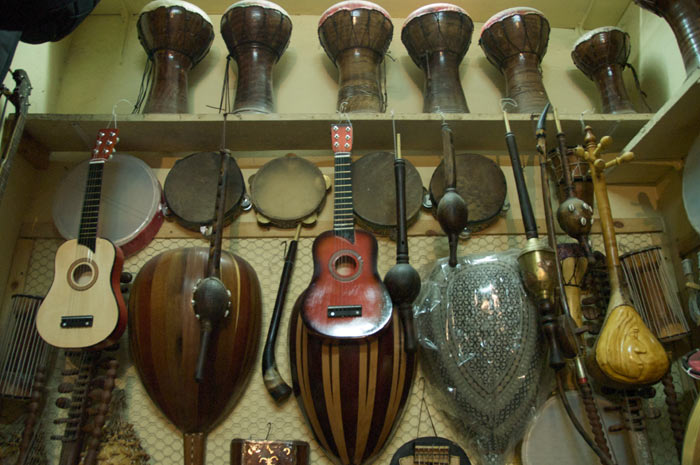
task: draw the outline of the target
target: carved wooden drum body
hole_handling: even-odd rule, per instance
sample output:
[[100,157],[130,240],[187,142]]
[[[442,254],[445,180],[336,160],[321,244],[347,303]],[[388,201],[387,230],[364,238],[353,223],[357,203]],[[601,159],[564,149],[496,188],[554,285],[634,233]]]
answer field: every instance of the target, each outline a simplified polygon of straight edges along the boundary
[[424,100],[423,111],[427,113],[441,112],[446,113],[465,113],[469,112],[459,76],[459,66],[470,45],[473,31],[473,22],[465,10],[455,5],[444,3],[436,3],[419,8],[409,15],[402,28],[401,38],[411,58],[425,73]]
[[[162,195],[160,184],[150,167],[140,159],[126,154],[115,154],[104,166],[102,186],[102,198],[99,221],[99,234],[121,248],[126,256],[132,255],[145,247],[157,233],[164,221]],[[88,174],[89,160],[85,160],[70,171],[61,182],[55,194],[52,211],[54,222],[60,234],[66,239],[74,239],[78,237],[84,189]]]
[[359,339],[346,339],[326,338],[308,329],[303,320],[299,310],[304,298],[303,293],[297,301],[290,322],[290,362],[295,396],[315,437],[325,452],[335,463],[343,465],[358,465],[372,463],[389,440],[402,414],[413,381],[416,359],[413,354],[407,354],[404,348],[404,334],[399,317],[395,312],[389,323],[379,332],[371,336]]
[[550,26],[545,16],[535,8],[519,7],[505,10],[491,17],[483,26],[479,43],[489,61],[504,74],[506,82],[506,97],[514,99],[517,104],[514,112],[526,113],[541,112],[548,101],[548,97],[544,88],[540,66],[547,49],[550,30]]
[[141,10],[137,23],[138,38],[154,65],[153,83],[143,109],[143,113],[188,113],[188,73],[208,52],[214,37],[212,21],[200,8],[187,2],[174,0],[156,0],[149,3]]
[[700,66],[700,0],[633,0],[641,7],[647,9],[664,18],[669,24],[678,42],[688,76]]
[[318,33],[321,44],[329,57],[339,67],[339,90],[337,107],[338,111],[355,112],[384,112],[386,108],[386,98],[381,76],[380,67],[393,36],[393,26],[390,16],[383,8],[371,2],[359,0],[339,2],[324,12],[319,21]]
[[535,405],[544,366],[544,351],[540,341],[536,311],[528,299],[522,284],[514,252],[460,257],[455,268],[449,268],[447,259],[440,259],[423,284],[414,307],[422,360],[426,376],[440,397],[441,406],[458,430],[462,431],[480,453],[484,463],[497,463],[520,438]]
[[292,24],[289,16],[284,9],[274,3],[263,0],[242,0],[230,6],[223,15],[221,21],[221,34],[227,46],[230,55],[238,64],[238,79],[233,112],[273,113],[274,109],[272,69],[287,48],[292,30]]
[[578,68],[596,84],[601,95],[603,113],[634,113],[635,111],[631,103],[623,81],[623,70],[627,66],[631,48],[629,35],[621,29],[614,27],[600,27],[582,36],[575,44],[571,53],[573,61]]

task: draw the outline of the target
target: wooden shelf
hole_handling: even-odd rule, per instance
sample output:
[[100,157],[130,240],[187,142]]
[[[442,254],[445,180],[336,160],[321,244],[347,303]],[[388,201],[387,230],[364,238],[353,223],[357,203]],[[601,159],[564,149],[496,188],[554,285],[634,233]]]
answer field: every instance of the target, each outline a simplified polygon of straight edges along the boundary
[[[675,168],[671,165],[654,165],[654,161],[666,162],[684,160],[693,142],[700,133],[700,68],[687,77],[682,86],[674,94],[625,146],[623,151],[631,151],[635,153],[635,162],[611,168],[607,174],[609,182],[619,184],[655,184],[670,170]],[[680,169],[681,164],[677,163],[676,168]]]
[[[329,124],[339,121],[337,114],[282,114],[256,115],[229,115],[226,125],[226,147],[236,152],[319,150],[329,150]],[[127,152],[192,152],[217,150],[221,142],[223,116],[216,114],[146,114],[119,116],[120,141],[119,150]],[[88,115],[30,114],[24,132],[51,152],[70,152],[87,151],[92,148],[97,131],[109,124],[112,115]],[[460,151],[474,151],[488,154],[505,153],[504,124],[499,114],[458,114],[445,117],[454,132],[455,147]],[[397,132],[401,133],[403,150],[415,152],[442,153],[440,131],[442,117],[435,114],[407,114],[395,116]],[[351,118],[355,131],[354,152],[384,149],[392,150],[392,116],[387,114],[351,114]],[[613,134],[615,141],[611,151],[619,151],[626,141],[630,140],[650,118],[649,114],[627,115],[590,115],[585,118],[598,135]],[[522,155],[534,153],[535,116],[514,113],[510,118],[513,131],[517,136]],[[571,143],[580,143],[581,125],[578,115],[562,115],[562,123]],[[550,123],[550,146],[554,148],[554,124]]]
[[[598,27],[616,25],[632,0],[610,0],[595,2],[591,5],[591,0],[525,0],[517,3],[518,6],[534,7],[542,11],[548,19],[552,27],[572,29],[578,26],[583,21],[583,29],[592,29]],[[464,8],[475,22],[484,22],[494,14],[515,5],[512,0],[493,0],[486,2],[479,0],[464,0],[458,3]],[[305,15],[320,16],[335,1],[303,0],[275,0],[291,15]],[[102,0],[94,10],[94,14],[110,14],[114,15],[127,14],[138,14],[150,0]],[[376,0],[394,18],[405,18],[414,10],[425,5],[425,0]],[[236,0],[190,0],[210,15],[220,15]],[[400,28],[402,24],[394,22],[394,28]]]

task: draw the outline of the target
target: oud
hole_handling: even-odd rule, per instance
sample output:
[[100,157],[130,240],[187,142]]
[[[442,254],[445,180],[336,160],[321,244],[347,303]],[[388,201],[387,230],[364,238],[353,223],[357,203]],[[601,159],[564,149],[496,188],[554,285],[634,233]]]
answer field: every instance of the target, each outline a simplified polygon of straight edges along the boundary
[[363,230],[355,230],[352,196],[352,172],[351,168],[352,126],[348,124],[332,125],[331,132],[335,163],[334,229],[323,233],[316,238],[313,245],[314,273],[302,303],[302,318],[308,327],[324,336],[342,338],[360,338],[375,334],[387,325],[392,315],[391,299],[377,272],[377,242],[373,235]]
[[118,129],[100,129],[93,151],[87,177],[78,237],[61,245],[56,253],[54,278],[51,287],[36,315],[36,324],[39,334],[47,343],[60,348],[103,348],[116,343],[126,327],[127,318],[126,307],[121,293],[119,280],[124,260],[121,249],[108,240],[97,236],[103,168],[105,163],[111,156],[118,141]]

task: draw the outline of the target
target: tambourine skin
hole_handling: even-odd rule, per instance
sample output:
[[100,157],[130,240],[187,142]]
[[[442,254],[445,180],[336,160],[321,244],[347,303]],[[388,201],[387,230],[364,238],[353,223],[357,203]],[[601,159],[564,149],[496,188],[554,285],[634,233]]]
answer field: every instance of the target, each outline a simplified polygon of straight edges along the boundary
[[210,20],[188,7],[178,5],[160,6],[150,11],[148,4],[137,20],[137,27],[139,40],[154,64],[153,83],[143,109],[143,113],[188,113],[188,73],[208,52],[214,37],[213,27]]
[[339,67],[339,88],[337,110],[348,112],[384,112],[386,104],[381,82],[380,65],[389,46],[393,33],[393,25],[388,13],[373,3],[364,1],[350,1],[337,4],[328,9],[322,16],[318,29],[319,40],[330,59]]
[[700,67],[700,1],[696,0],[633,0],[641,7],[647,9],[664,18],[669,24],[677,40],[683,59],[686,70],[688,75]]
[[252,1],[244,0],[231,6],[221,18],[221,34],[227,46],[230,56],[234,58],[238,67],[237,86],[233,112],[273,113],[274,109],[272,72],[274,64],[278,61],[288,45],[293,25],[288,15],[278,6],[270,2]]
[[436,4],[423,7],[413,12],[406,21],[402,29],[401,39],[412,59],[425,73],[424,97],[423,111],[427,113],[441,112],[446,113],[465,113],[469,112],[459,76],[459,66],[470,45],[473,29],[473,22],[464,10],[454,5],[446,4]]
[[542,13],[532,8],[513,8],[494,15],[483,26],[479,43],[489,61],[503,73],[506,81],[506,97],[514,99],[517,105],[514,111],[522,113],[541,112],[548,100],[542,80],[540,65],[547,48],[550,29],[549,23]]
[[583,36],[576,43],[571,53],[574,64],[595,83],[602,97],[602,113],[622,114],[635,112],[624,84],[623,74],[630,52],[630,39],[627,33],[618,28],[606,27],[594,30]]

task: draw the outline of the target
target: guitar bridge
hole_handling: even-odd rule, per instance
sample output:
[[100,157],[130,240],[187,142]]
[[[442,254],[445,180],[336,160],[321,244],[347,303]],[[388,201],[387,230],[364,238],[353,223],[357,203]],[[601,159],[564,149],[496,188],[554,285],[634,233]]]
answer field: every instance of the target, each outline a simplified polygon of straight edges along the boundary
[[65,316],[61,317],[61,322],[60,324],[61,328],[88,328],[93,326],[93,315],[85,315],[83,316]]
[[339,306],[328,306],[327,312],[328,318],[358,317],[362,315],[362,305],[341,305]]

